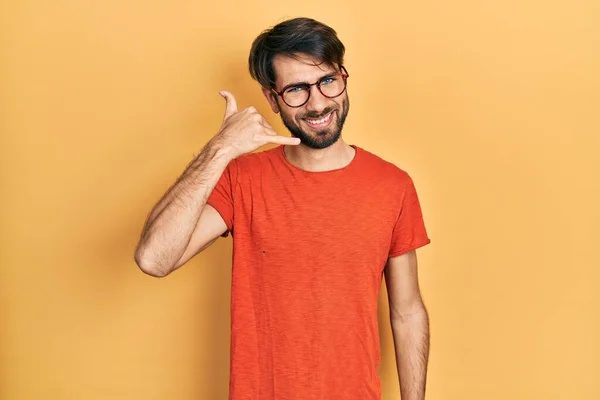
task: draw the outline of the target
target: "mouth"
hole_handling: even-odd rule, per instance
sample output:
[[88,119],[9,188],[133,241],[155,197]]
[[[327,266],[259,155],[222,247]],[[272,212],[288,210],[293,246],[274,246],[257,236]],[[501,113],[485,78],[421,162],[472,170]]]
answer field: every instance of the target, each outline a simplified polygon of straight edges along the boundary
[[318,119],[313,119],[305,118],[303,119],[307,124],[310,127],[314,129],[321,129],[325,128],[330,125],[330,124],[333,119],[333,111],[332,111],[325,116]]

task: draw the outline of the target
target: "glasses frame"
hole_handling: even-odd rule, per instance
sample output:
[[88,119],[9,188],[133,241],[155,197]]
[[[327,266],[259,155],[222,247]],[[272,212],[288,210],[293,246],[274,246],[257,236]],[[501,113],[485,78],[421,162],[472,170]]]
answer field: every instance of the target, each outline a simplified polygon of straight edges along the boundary
[[[347,79],[349,78],[349,74],[344,66],[340,66],[340,72],[339,72],[344,82],[344,87],[342,91],[338,95],[334,96],[329,96],[325,95],[321,89],[321,83],[324,78],[319,79],[319,81],[311,84],[307,83],[297,84],[288,85],[278,92],[274,89],[270,89],[274,94],[281,98],[284,103],[288,106],[292,108],[298,108],[303,106],[309,101],[312,91],[312,86],[316,86],[319,91],[324,97],[332,99],[340,96],[346,91],[347,87]],[[298,86],[303,86],[303,85],[308,87],[308,96],[305,102],[299,105],[293,106],[287,103],[284,98],[283,93],[291,87]]]

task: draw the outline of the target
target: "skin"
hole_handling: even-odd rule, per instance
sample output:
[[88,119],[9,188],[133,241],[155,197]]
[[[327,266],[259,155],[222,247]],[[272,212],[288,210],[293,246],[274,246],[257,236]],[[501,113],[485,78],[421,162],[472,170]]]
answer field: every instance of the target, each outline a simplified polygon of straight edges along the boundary
[[[343,114],[347,113],[349,101],[347,91],[333,100],[324,96],[312,85],[310,99],[304,106],[297,108],[289,107],[268,89],[262,90],[274,113],[280,113],[284,123],[298,138],[279,136],[262,116],[252,107],[238,112],[234,96],[228,92],[221,93],[226,100],[226,109],[222,127],[217,134],[191,163],[177,181],[154,207],[148,217],[136,250],[135,259],[141,270],[152,276],[163,277],[180,267],[215,241],[227,230],[227,226],[217,211],[205,203],[225,168],[232,159],[255,150],[269,142],[283,145],[287,159],[299,168],[309,171],[325,171],[344,167],[354,159],[355,151],[342,138]],[[419,290],[417,257],[414,250],[389,259],[384,269],[402,400],[424,400],[429,348],[429,318]],[[277,91],[292,83],[305,82],[312,84],[336,68],[318,63],[306,55],[296,58],[279,56],[274,59]],[[335,119],[325,130],[313,130],[303,118],[321,116],[329,111],[333,111]]]
[[[312,82],[301,81],[301,77],[309,75],[306,67],[314,67],[316,63],[309,56],[301,56],[293,58],[284,56],[277,56],[274,60],[274,67],[277,72],[277,84],[273,91],[263,89],[263,93],[271,105],[274,112],[279,112],[283,122],[293,136],[300,138],[303,145],[314,149],[324,149],[334,144],[341,136],[343,125],[349,110],[349,99],[346,91],[334,98],[327,98],[320,93],[315,82],[327,82],[330,77],[341,83],[340,69],[323,63],[318,67],[320,71]],[[289,107],[277,93],[297,83],[303,83],[312,84],[308,103],[301,107]],[[315,119],[320,119],[330,114],[333,113],[333,123],[322,129],[313,128],[306,122],[306,118]],[[322,108],[322,99],[327,101]]]
[[384,271],[390,310],[390,318],[395,348],[396,362],[401,391],[401,398],[411,400],[423,400],[425,395],[429,350],[429,317],[420,293],[418,278],[418,265],[416,252],[414,250],[396,257],[389,258]]
[[211,139],[154,207],[148,216],[133,258],[142,271],[152,276],[163,277],[171,273],[214,242],[228,228],[216,210],[206,203],[224,170],[231,161],[239,156],[253,151],[269,143],[294,146],[299,144],[299,139],[278,135],[253,106],[238,112],[236,101],[230,92],[220,92],[226,100],[226,110],[222,125],[216,136]]
[[[293,125],[316,142],[323,142],[332,141],[333,143],[324,148],[313,148],[304,143],[295,147],[286,146],[284,150],[289,161],[300,168],[309,171],[325,171],[343,167],[349,164],[355,156],[355,150],[345,142],[341,136],[341,129],[340,120],[343,115],[344,108],[349,108],[348,91],[333,99],[323,96],[316,86],[312,86],[309,100],[304,106],[297,108],[289,107],[269,89],[263,87],[262,92],[269,103],[273,112],[281,114],[282,120],[286,126]],[[315,83],[324,76],[337,71],[335,67],[320,63],[308,56],[298,55],[298,57],[276,56],[273,61],[273,66],[276,73],[275,90],[279,91],[288,85],[301,82],[308,83]],[[325,114],[329,110],[333,110],[334,119],[324,132],[313,130],[303,118],[310,117],[319,117]]]

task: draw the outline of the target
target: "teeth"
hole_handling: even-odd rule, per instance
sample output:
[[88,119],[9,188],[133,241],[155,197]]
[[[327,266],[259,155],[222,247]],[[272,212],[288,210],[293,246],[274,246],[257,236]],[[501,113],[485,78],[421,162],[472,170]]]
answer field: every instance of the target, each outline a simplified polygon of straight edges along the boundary
[[314,120],[308,119],[307,120],[309,123],[317,125],[317,124],[321,124],[327,121],[331,115],[331,112],[330,114],[323,118],[318,120]]

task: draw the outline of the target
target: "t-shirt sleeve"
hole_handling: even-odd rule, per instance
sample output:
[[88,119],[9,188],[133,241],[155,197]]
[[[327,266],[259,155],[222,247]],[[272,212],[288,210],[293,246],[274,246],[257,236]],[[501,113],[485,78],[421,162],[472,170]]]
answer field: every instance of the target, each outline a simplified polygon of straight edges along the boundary
[[401,200],[401,206],[398,218],[393,231],[389,257],[395,257],[428,244],[430,241],[426,229],[418,196],[412,179],[409,176]]
[[235,160],[233,160],[228,165],[222,174],[207,201],[207,204],[213,207],[221,216],[227,226],[227,231],[222,234],[222,237],[227,237],[230,232],[233,232],[234,208],[234,197],[236,178],[237,178]]

